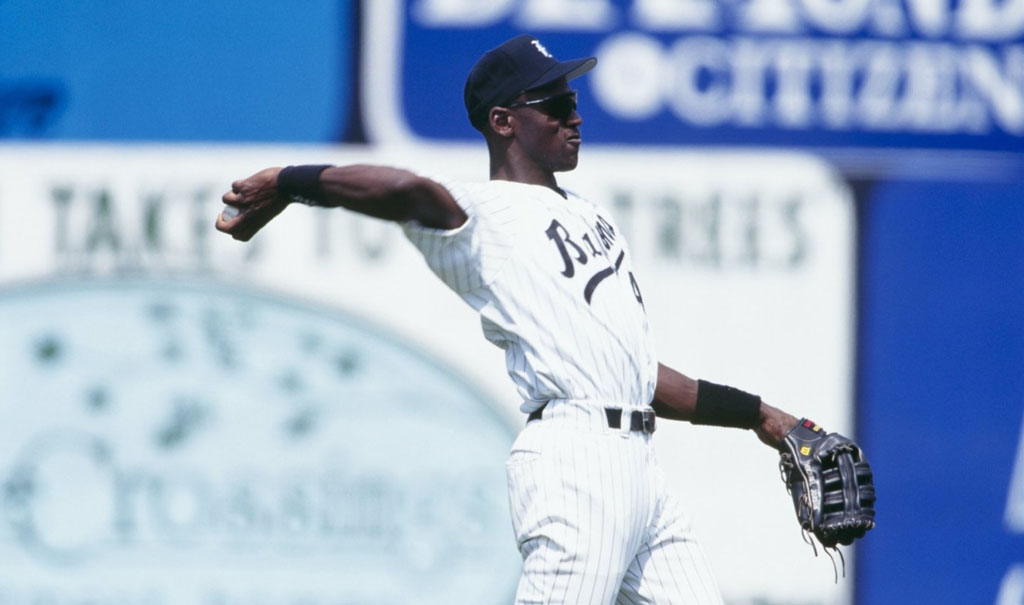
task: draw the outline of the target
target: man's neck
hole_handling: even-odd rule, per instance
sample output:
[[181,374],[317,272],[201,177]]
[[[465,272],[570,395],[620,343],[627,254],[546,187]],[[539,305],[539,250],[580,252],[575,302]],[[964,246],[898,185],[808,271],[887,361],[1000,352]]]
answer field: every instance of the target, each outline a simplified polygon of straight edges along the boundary
[[564,198],[566,194],[558,185],[554,173],[542,170],[532,166],[528,168],[518,167],[509,162],[495,163],[492,158],[490,174],[490,180],[501,180],[547,187],[557,193]]

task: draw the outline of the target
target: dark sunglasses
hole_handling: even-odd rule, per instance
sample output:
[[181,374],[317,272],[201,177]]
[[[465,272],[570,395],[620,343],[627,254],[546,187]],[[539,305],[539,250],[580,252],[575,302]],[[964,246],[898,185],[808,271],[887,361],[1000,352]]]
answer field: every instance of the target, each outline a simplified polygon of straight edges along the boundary
[[538,99],[511,103],[505,106],[508,108],[535,106],[545,114],[560,120],[567,120],[577,108],[577,91],[573,90]]

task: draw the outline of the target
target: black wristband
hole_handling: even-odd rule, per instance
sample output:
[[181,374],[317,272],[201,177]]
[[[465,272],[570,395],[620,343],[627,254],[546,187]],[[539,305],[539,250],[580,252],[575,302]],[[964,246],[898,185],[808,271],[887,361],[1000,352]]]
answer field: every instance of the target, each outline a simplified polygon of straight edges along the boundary
[[691,423],[749,429],[759,425],[761,398],[757,396],[732,387],[717,384],[702,380],[698,380],[698,387],[696,407]]
[[332,165],[299,165],[285,167],[278,174],[276,184],[278,192],[284,195],[289,195],[304,203],[309,203],[308,200],[314,200],[318,198],[321,192],[320,183],[320,174]]

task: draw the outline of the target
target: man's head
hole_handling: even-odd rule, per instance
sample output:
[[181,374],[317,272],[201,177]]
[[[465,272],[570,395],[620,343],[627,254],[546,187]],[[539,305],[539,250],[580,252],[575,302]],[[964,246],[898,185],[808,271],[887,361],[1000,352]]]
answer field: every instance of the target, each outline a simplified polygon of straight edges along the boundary
[[583,122],[576,110],[576,96],[567,81],[591,70],[597,62],[593,57],[559,62],[532,36],[520,35],[489,51],[476,63],[467,80],[464,98],[471,123],[485,135],[491,153],[493,177],[495,169],[507,169],[514,179],[549,179],[554,172],[572,170],[577,166],[580,141],[579,125]]
[[511,39],[485,53],[473,67],[467,79],[464,90],[464,100],[470,121],[480,132],[487,132],[490,109],[498,105],[506,107],[526,92],[547,86],[562,79],[568,81],[587,72],[595,66],[596,58],[591,57],[561,62],[554,58],[536,38],[524,34]]

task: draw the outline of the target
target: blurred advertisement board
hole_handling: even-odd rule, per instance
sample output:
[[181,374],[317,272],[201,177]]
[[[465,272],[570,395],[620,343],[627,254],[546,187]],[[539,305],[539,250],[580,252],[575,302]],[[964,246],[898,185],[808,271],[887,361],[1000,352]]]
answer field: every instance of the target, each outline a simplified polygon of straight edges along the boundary
[[384,0],[364,3],[363,102],[373,140],[390,141],[417,138],[451,140],[474,138],[460,97],[467,73],[481,52],[520,32],[534,33],[557,58],[597,56],[598,69],[573,84],[580,90],[584,135],[589,141],[654,144],[719,144],[1020,150],[1024,126],[1024,2],[1013,0],[746,0],[731,2],[702,0]]
[[1,0],[0,5],[0,139],[116,140],[121,141],[335,141],[340,137],[350,105],[354,43],[351,35],[353,2],[345,0],[305,0],[299,9],[269,0],[249,0],[243,3],[206,2],[199,0],[76,3],[59,0]]
[[505,542],[504,483],[499,464],[511,430],[481,394],[459,376],[366,321],[273,295],[211,284],[141,276],[102,280],[55,280],[0,291],[0,378],[2,521],[0,525],[0,603],[408,603],[505,603],[514,581],[515,553]]
[[[873,187],[861,215],[866,253],[861,268],[864,287],[860,309],[858,403],[862,443],[871,457],[880,498],[876,530],[858,550],[858,598],[864,603],[979,603],[1009,605],[1024,603],[1024,371],[1024,182],[944,182],[893,181]],[[944,452],[959,452],[941,465],[933,461]],[[960,528],[947,532],[934,532],[939,527]]]
[[[221,194],[233,181],[266,166],[293,163],[385,163],[458,179],[477,180],[486,175],[486,152],[478,147],[312,148],[311,147],[0,147],[0,544],[0,601],[271,603],[504,603],[510,600],[520,565],[508,517],[503,461],[523,417],[500,350],[486,342],[470,309],[436,279],[396,226],[335,210],[292,207],[246,245],[212,230]],[[852,432],[854,221],[850,191],[827,165],[803,154],[585,150],[580,168],[559,181],[610,210],[630,244],[662,361],[692,375],[739,385],[836,430]],[[660,422],[655,444],[670,481],[685,503],[730,603],[849,604],[853,582],[833,583],[833,565],[803,542],[777,471],[777,457],[748,432]]]

